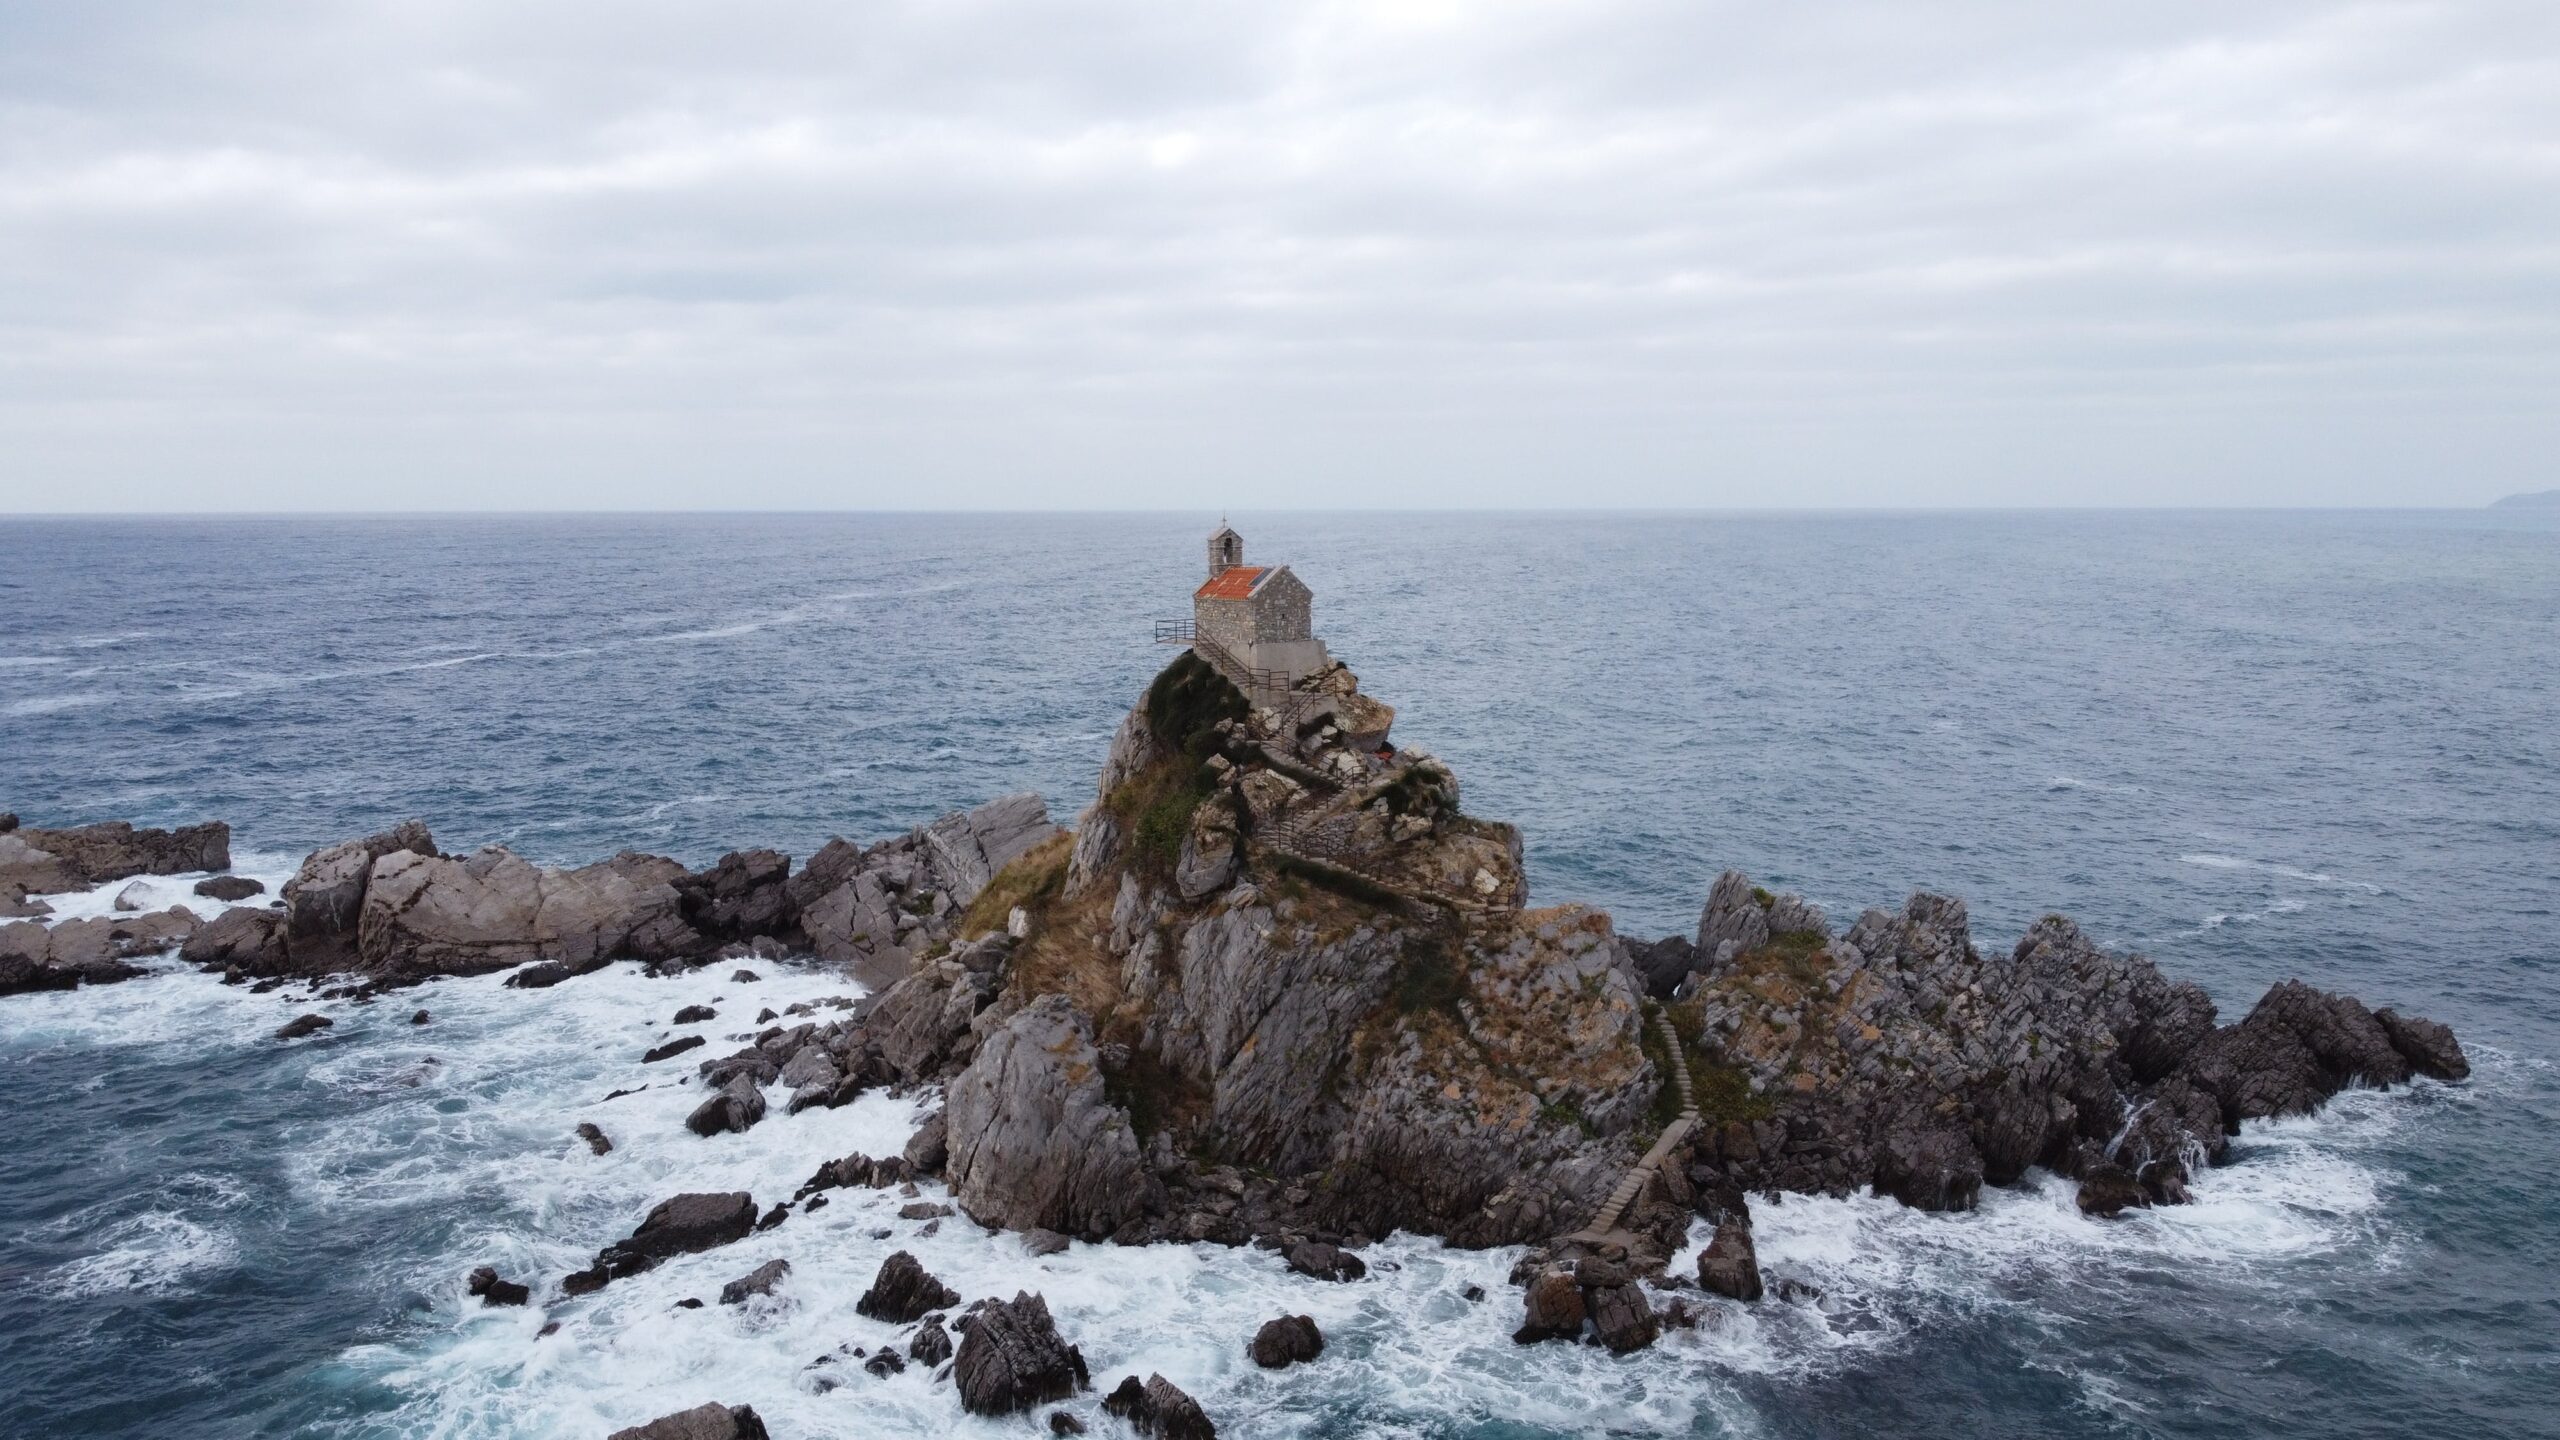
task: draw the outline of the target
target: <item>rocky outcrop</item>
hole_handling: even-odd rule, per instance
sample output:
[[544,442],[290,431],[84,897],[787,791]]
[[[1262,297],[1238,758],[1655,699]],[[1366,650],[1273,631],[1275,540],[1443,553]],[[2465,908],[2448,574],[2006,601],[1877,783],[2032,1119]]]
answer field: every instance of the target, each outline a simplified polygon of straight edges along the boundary
[[1747,1212],[1735,1211],[1720,1220],[1708,1245],[1700,1253],[1697,1266],[1698,1283],[1707,1292],[1746,1302],[1759,1300],[1764,1292],[1763,1279],[1756,1260],[1756,1250]]
[[[2002,958],[1975,949],[1961,900],[1918,893],[1897,914],[1872,909],[1836,938],[1817,909],[1727,874],[1714,887],[1695,942],[1701,957],[1671,1011],[1732,1116],[1700,1130],[1694,1155],[1727,1180],[1748,1189],[1875,1190],[1922,1209],[1969,1209],[1983,1185],[2013,1184],[2032,1165],[2084,1179],[2083,1205],[2095,1214],[2182,1200],[2192,1167],[2217,1160],[2242,1119],[2309,1112],[2346,1085],[2396,1085],[2416,1073],[2458,1074],[2459,1049],[2442,1027],[2368,1010],[2356,1001],[2291,982],[2276,986],[2240,1024],[2215,1029],[2213,1004],[2196,985],[2167,979],[2143,956],[2106,953],[2064,917],[2044,917]],[[2405,1050],[2430,1056],[2423,1072]]]
[[1627,1264],[1597,1256],[1586,1256],[1572,1262],[1539,1267],[1525,1285],[1524,1321],[1513,1337],[1516,1343],[1527,1344],[1550,1340],[1583,1340],[1622,1355],[1650,1345],[1659,1337],[1660,1324],[1641,1285]]
[[184,961],[201,967],[234,971],[246,976],[271,977],[294,973],[284,916],[274,911],[234,908],[223,912],[191,934],[179,953]]
[[990,1301],[969,1312],[952,1371],[965,1410],[978,1415],[1008,1415],[1067,1398],[1090,1385],[1090,1375],[1080,1350],[1061,1339],[1042,1295],[1018,1292],[1012,1301]]
[[144,973],[129,961],[181,947],[198,929],[195,915],[182,906],[168,910],[63,921],[50,926],[31,920],[0,924],[0,995],[125,980]]
[[567,871],[546,870],[496,846],[461,859],[424,856],[405,848],[375,860],[362,897],[357,940],[367,971],[389,978],[482,973],[533,961],[558,961],[575,970],[625,956],[646,960],[673,959],[701,952],[702,938],[684,922],[674,882],[686,873],[672,861],[626,852],[604,862]]
[[1282,1370],[1293,1364],[1312,1361],[1321,1355],[1325,1344],[1320,1331],[1311,1316],[1298,1315],[1279,1317],[1267,1322],[1258,1329],[1249,1346],[1250,1357],[1259,1368]]
[[1214,1440],[1217,1430],[1193,1398],[1160,1375],[1151,1373],[1142,1384],[1134,1375],[1127,1377],[1103,1400],[1104,1411],[1126,1421],[1138,1435],[1168,1440]]
[[1107,1098],[1089,1024],[1062,995],[1049,995],[1034,1001],[991,1034],[949,1089],[946,1109],[949,1181],[960,1204],[981,1224],[1014,1229],[1045,1228],[1099,1240],[1144,1212],[1151,1198],[1161,1207],[1161,1187],[1144,1166],[1129,1116]]
[[0,892],[51,893],[84,889],[139,875],[171,875],[230,868],[228,824],[212,822],[170,830],[138,829],[126,822],[112,821],[59,829],[19,826],[0,831]]
[[883,1262],[871,1287],[857,1300],[856,1311],[863,1316],[893,1324],[913,1323],[930,1312],[950,1309],[959,1303],[959,1295],[924,1269],[911,1253],[900,1249]]
[[563,1286],[570,1294],[584,1294],[603,1287],[610,1280],[644,1272],[675,1255],[705,1251],[744,1238],[754,1228],[758,1210],[748,1192],[682,1193],[654,1207],[630,1236],[601,1250],[591,1268],[568,1277]]
[[752,1406],[724,1406],[713,1402],[692,1409],[665,1416],[641,1426],[629,1427],[613,1432],[607,1440],[770,1440],[769,1432]]

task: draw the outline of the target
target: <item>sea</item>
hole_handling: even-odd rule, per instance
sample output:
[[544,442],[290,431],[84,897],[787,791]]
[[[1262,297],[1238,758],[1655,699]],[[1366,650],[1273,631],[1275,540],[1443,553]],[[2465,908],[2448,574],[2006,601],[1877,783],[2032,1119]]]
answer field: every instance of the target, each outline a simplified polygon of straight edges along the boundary
[[[1965,1214],[1922,1215],[1870,1197],[1760,1197],[1760,1257],[1797,1298],[1727,1304],[1640,1354],[1514,1343],[1513,1259],[1399,1234],[1374,1245],[1363,1283],[1308,1282],[1251,1248],[1077,1246],[1044,1259],[958,1218],[923,1236],[895,1192],[841,1191],[829,1208],[579,1300],[492,1310],[464,1293],[473,1266],[554,1282],[674,1191],[747,1189],[770,1204],[833,1155],[897,1150],[930,1097],[875,1096],[706,1141],[680,1128],[694,1095],[639,1056],[693,1002],[743,1034],[759,1009],[859,993],[850,979],[793,963],[648,980],[626,965],[538,992],[453,980],[367,1004],[224,987],[169,960],[127,984],[0,1000],[0,1433],[47,1437],[589,1437],[709,1400],[756,1406],[778,1439],[1046,1434],[1043,1416],[971,1419],[923,1366],[875,1380],[853,1355],[892,1338],[853,1306],[885,1255],[904,1247],[969,1297],[1040,1291],[1102,1385],[1154,1371],[1194,1394],[1228,1437],[2491,1437],[2560,1435],[2560,516],[2508,512],[1234,514],[1252,563],[1288,563],[1314,590],[1318,633],[1397,714],[1395,737],[1450,761],[1470,812],[1521,826],[1535,903],[1591,902],[1639,939],[1686,931],[1719,871],[1806,894],[1842,923],[1921,888],[1963,896],[1986,951],[2053,910],[2207,988],[2228,1020],[2288,976],[2451,1023],[2475,1065],[2470,1081],[2345,1094],[2318,1116],[2249,1125],[2188,1206],[2083,1220],[2070,1181],[2037,1172]],[[312,848],[418,816],[449,852],[495,843],[553,864],[639,848],[702,864],[731,848],[881,838],[1000,793],[1036,789],[1064,821],[1089,801],[1111,729],[1169,655],[1151,622],[1184,615],[1216,513],[0,519],[0,806],[32,823],[230,821],[239,869],[276,886]],[[1303,1312],[1327,1337],[1317,1363],[1264,1373],[1244,1353],[1262,1320]],[[776,1256],[794,1267],[771,1301],[678,1308]],[[314,1010],[336,1022],[316,1040],[279,1044],[277,1026]],[[104,913],[119,884],[59,900],[62,914]],[[585,1120],[615,1141],[600,1157],[572,1133]],[[176,876],[145,890],[207,909]]]

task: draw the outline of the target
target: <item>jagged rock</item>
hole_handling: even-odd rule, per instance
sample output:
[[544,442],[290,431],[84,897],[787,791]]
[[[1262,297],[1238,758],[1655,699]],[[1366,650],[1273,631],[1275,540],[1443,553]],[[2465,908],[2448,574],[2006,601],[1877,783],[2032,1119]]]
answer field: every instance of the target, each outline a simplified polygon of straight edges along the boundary
[[988,1037],[966,1069],[950,1085],[945,1111],[948,1140],[947,1172],[954,1196],[976,1221],[997,1228],[1049,1228],[1099,1241],[1153,1205],[1161,1209],[1161,1186],[1144,1165],[1128,1115],[1106,1097],[1088,1023],[1062,995],[1037,998]]
[[1087,1433],[1087,1427],[1071,1413],[1064,1410],[1057,1410],[1050,1414],[1047,1427],[1054,1436],[1079,1435]]
[[328,1017],[316,1014],[304,1014],[290,1021],[275,1032],[275,1039],[288,1041],[300,1038],[332,1027],[333,1021]]
[[1696,967],[1700,959],[1697,947],[1688,937],[1674,935],[1649,944],[1628,944],[1626,949],[1632,977],[1647,996],[1657,1000],[1671,1000],[1681,984]]
[[264,892],[265,885],[256,879],[235,875],[222,875],[199,881],[192,887],[192,894],[228,903],[241,901]]
[[112,821],[67,828],[14,827],[0,831],[0,886],[21,893],[51,893],[84,889],[139,875],[172,875],[230,868],[228,824],[213,822],[170,830],[138,829],[126,822]]
[[1062,1341],[1041,1295],[1024,1292],[1009,1302],[989,1302],[972,1313],[957,1351],[953,1373],[965,1409],[975,1415],[1015,1414],[1047,1402],[1065,1399],[1091,1383],[1081,1351]]
[[1585,1301],[1597,1340],[1614,1354],[1625,1354],[1649,1346],[1659,1337],[1660,1326],[1642,1287],[1630,1280],[1614,1284],[1585,1287]]
[[719,1296],[719,1303],[726,1305],[739,1305],[751,1298],[770,1295],[792,1269],[788,1260],[778,1258],[767,1262],[746,1275],[725,1284]]
[[884,1261],[871,1287],[857,1300],[856,1313],[892,1324],[910,1323],[933,1311],[949,1309],[959,1303],[959,1295],[924,1269],[910,1253],[900,1249]]
[[644,1425],[617,1430],[607,1440],[771,1440],[767,1428],[751,1406],[726,1407],[712,1402],[698,1407],[659,1418]]
[[1896,1133],[1886,1139],[1874,1184],[1877,1193],[1891,1195],[1906,1205],[1926,1211],[1960,1211],[1974,1208],[1983,1179],[1981,1159],[1963,1133],[1939,1128],[1915,1133]]
[[577,1135],[585,1141],[594,1155],[601,1156],[612,1152],[613,1144],[600,1127],[591,1122],[581,1122],[576,1128]]
[[654,1063],[682,1054],[706,1044],[705,1037],[695,1034],[680,1037],[649,1049],[642,1056],[642,1063]]
[[971,1035],[971,1022],[995,995],[993,968],[972,970],[970,960],[999,951],[1010,941],[994,940],[956,948],[950,957],[925,964],[881,993],[864,1028],[885,1062],[898,1075],[915,1080],[939,1075],[957,1047]]
[[2331,1095],[2352,1084],[2387,1086],[2407,1080],[2413,1069],[2379,1018],[2350,998],[2318,991],[2295,980],[2274,985],[2242,1022],[2216,1031],[2200,1045],[2185,1073],[2192,1082],[2218,1097],[2228,1130],[2244,1119],[2312,1113]]
[[1589,1316],[1582,1289],[1571,1269],[1559,1266],[1540,1270],[1526,1286],[1524,1323],[1514,1334],[1515,1343],[1533,1343],[1549,1339],[1578,1339]]
[[1174,886],[1185,901],[1197,901],[1226,887],[1236,876],[1240,863],[1238,820],[1232,801],[1222,794],[1196,806],[1180,849],[1174,873]]
[[765,1118],[766,1104],[763,1095],[749,1076],[739,1075],[732,1078],[715,1094],[698,1106],[687,1118],[686,1125],[693,1133],[707,1138],[720,1133],[743,1133]]
[[540,989],[549,988],[572,977],[575,973],[568,965],[557,962],[542,962],[522,966],[504,981],[506,988],[527,989]]
[[2470,1072],[2467,1058],[2452,1031],[2442,1024],[2418,1017],[2404,1017],[2387,1008],[2374,1012],[2393,1047],[2401,1053],[2416,1073],[2446,1082],[2466,1080]]
[[685,922],[714,945],[783,933],[798,917],[789,886],[790,859],[776,850],[760,849],[727,853],[706,870],[674,881]]
[[908,1358],[919,1364],[930,1366],[938,1366],[951,1358],[954,1352],[954,1345],[939,1315],[927,1315],[909,1345]]
[[284,931],[289,942],[313,952],[306,969],[321,970],[351,958],[372,868],[384,856],[399,852],[431,857],[437,854],[432,836],[422,821],[410,820],[379,834],[323,848],[309,856],[282,889]]
[[473,1270],[467,1278],[467,1293],[480,1298],[485,1306],[520,1306],[529,1302],[531,1290],[524,1284],[502,1280],[494,1267],[482,1266]]
[[895,1351],[884,1347],[866,1360],[863,1368],[873,1376],[883,1378],[893,1374],[902,1373],[906,1367],[905,1360]]
[[2151,1204],[2150,1198],[2133,1174],[2118,1165],[2100,1164],[2090,1169],[2081,1179],[2076,1204],[2081,1213],[2102,1218],[2114,1218],[2129,1208],[2144,1208]]
[[1367,1267],[1359,1256],[1328,1242],[1303,1241],[1287,1246],[1283,1257],[1289,1269],[1299,1274],[1326,1281],[1352,1281],[1366,1277]]
[[555,960],[576,971],[621,956],[653,962],[702,951],[705,942],[684,922],[674,881],[686,874],[674,861],[627,852],[600,863],[566,871],[538,868],[501,847],[487,847],[464,859],[446,859],[398,849],[373,862],[359,911],[358,948],[367,972],[403,980],[433,973],[475,974],[537,960]]
[[653,1208],[632,1235],[600,1251],[592,1268],[569,1277],[563,1287],[571,1294],[589,1293],[614,1279],[644,1272],[675,1255],[701,1252],[745,1238],[757,1220],[757,1208],[749,1192],[696,1192],[677,1195]]
[[1192,1398],[1158,1374],[1151,1373],[1143,1384],[1133,1375],[1127,1377],[1103,1400],[1103,1410],[1128,1422],[1138,1434],[1168,1440],[1214,1440],[1215,1428]]
[[717,1018],[717,1011],[712,1006],[696,1004],[684,1007],[678,1010],[669,1022],[674,1025],[681,1025],[711,1021]]
[[1747,1302],[1760,1300],[1764,1292],[1762,1277],[1756,1262],[1756,1249],[1747,1215],[1730,1214],[1720,1221],[1708,1245],[1700,1253],[1697,1266],[1698,1283],[1708,1292]]
[[948,1128],[946,1111],[937,1108],[918,1128],[901,1152],[914,1174],[937,1177],[946,1169],[948,1158]]
[[1312,1361],[1321,1354],[1324,1344],[1320,1331],[1310,1316],[1281,1316],[1267,1322],[1258,1329],[1249,1347],[1251,1357],[1257,1366],[1267,1369],[1282,1369],[1294,1363]]
[[925,828],[922,841],[953,905],[964,907],[1009,863],[1057,833],[1047,814],[1045,802],[1037,793],[1026,792],[997,798],[965,813],[946,816]]
[[246,975],[268,977],[294,973],[286,938],[284,918],[273,911],[236,908],[222,912],[189,936],[180,951],[182,961],[205,968],[236,969]]

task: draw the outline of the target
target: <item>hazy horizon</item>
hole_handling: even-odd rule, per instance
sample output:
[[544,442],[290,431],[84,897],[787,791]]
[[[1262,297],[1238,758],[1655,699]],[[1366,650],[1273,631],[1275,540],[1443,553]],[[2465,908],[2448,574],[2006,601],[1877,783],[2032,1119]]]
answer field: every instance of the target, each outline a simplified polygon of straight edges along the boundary
[[2560,9],[2532,2],[2164,4],[2116,14],[1977,0],[1919,10],[1867,0],[1779,12],[1723,4],[1386,1],[1202,10],[1095,0],[702,9],[671,3],[193,6],[140,1],[0,12],[0,514],[1162,510],[2471,508],[2560,481]]

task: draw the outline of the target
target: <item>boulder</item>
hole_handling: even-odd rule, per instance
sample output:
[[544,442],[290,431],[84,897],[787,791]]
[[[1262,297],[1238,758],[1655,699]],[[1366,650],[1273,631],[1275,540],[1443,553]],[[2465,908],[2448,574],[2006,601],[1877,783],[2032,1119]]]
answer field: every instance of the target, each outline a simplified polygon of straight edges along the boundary
[[1512,1336],[1516,1343],[1531,1343],[1551,1339],[1579,1339],[1589,1314],[1581,1288],[1571,1268],[1551,1265],[1534,1274],[1524,1291],[1524,1323]]
[[485,1306],[522,1306],[530,1300],[530,1288],[526,1285],[501,1279],[494,1267],[484,1266],[473,1269],[467,1279],[467,1293],[480,1298]]
[[180,950],[181,960],[205,968],[236,969],[246,975],[268,977],[295,973],[287,941],[284,917],[272,911],[236,908],[222,912],[190,935]]
[[601,1250],[590,1270],[571,1277],[564,1287],[572,1294],[587,1293],[614,1279],[644,1272],[675,1255],[700,1252],[730,1243],[749,1235],[757,1219],[757,1208],[749,1192],[696,1193],[680,1194],[654,1207],[630,1236]]
[[284,1041],[294,1040],[330,1028],[334,1023],[329,1017],[317,1014],[304,1014],[288,1022],[275,1032],[275,1038]]
[[1214,1440],[1216,1429],[1191,1397],[1158,1374],[1151,1373],[1142,1384],[1134,1375],[1127,1377],[1103,1400],[1104,1411],[1127,1421],[1138,1434],[1168,1440]]
[[222,875],[199,881],[191,889],[195,895],[228,903],[241,901],[264,892],[265,885],[256,879],[235,875]]
[[948,1160],[948,1129],[946,1111],[937,1108],[919,1127],[903,1148],[902,1154],[914,1174],[939,1177],[944,1171]]
[[572,977],[576,972],[561,962],[552,961],[523,965],[504,981],[506,988],[529,989],[543,989],[552,987]]
[[1756,1262],[1756,1251],[1749,1220],[1743,1214],[1729,1214],[1719,1222],[1710,1242],[1700,1253],[1697,1265],[1698,1283],[1708,1292],[1747,1302],[1760,1300],[1764,1292],[1762,1277]]
[[686,1125],[693,1133],[707,1138],[722,1133],[743,1133],[764,1119],[767,1107],[762,1092],[750,1076],[742,1074],[733,1077],[716,1093],[707,1099],[688,1116]]
[[1606,1285],[1586,1285],[1584,1295],[1585,1303],[1597,1340],[1614,1354],[1626,1354],[1651,1345],[1660,1335],[1660,1326],[1642,1286],[1629,1279]]
[[60,829],[16,827],[0,832],[0,885],[22,893],[67,891],[87,888],[139,875],[172,875],[230,868],[228,825],[218,821],[171,830],[137,829],[126,822],[114,821]]
[[989,1302],[973,1312],[957,1351],[953,1371],[964,1409],[975,1415],[1002,1415],[1018,1413],[1044,1403],[1066,1399],[1091,1382],[1081,1351],[1060,1338],[1042,1295],[1019,1292],[1011,1302]]
[[1267,1369],[1283,1369],[1294,1363],[1312,1361],[1321,1354],[1324,1344],[1320,1331],[1310,1316],[1281,1316],[1267,1322],[1258,1329],[1248,1350],[1256,1366]]
[[665,1416],[641,1426],[629,1427],[613,1432],[607,1440],[770,1440],[769,1431],[751,1406],[728,1407],[711,1402],[693,1409]]
[[487,847],[466,858],[448,859],[401,849],[376,860],[366,881],[358,926],[358,947],[364,969],[378,976],[408,980],[430,974],[477,974],[534,961],[555,961],[579,971],[621,956],[654,962],[705,952],[703,938],[685,924],[673,881],[686,873],[674,861],[628,852],[575,870],[544,870],[500,847]]
[[2102,1164],[2087,1171],[2080,1180],[2076,1203],[2082,1214],[2102,1218],[2115,1218],[2128,1208],[2146,1208],[2152,1203],[2149,1195],[2131,1172],[2118,1165]]
[[139,881],[135,881],[121,889],[111,901],[111,910],[120,913],[138,913],[147,907],[150,897],[149,888]]
[[952,1358],[954,1345],[939,1315],[927,1315],[909,1345],[908,1358],[921,1365],[937,1366]]
[[753,1297],[769,1296],[792,1269],[788,1260],[778,1258],[767,1262],[745,1275],[724,1285],[718,1300],[722,1305],[738,1305]]
[[948,1180],[959,1203],[979,1223],[1000,1229],[1046,1228],[1099,1241],[1131,1219],[1162,1207],[1162,1185],[1144,1164],[1127,1114],[1107,1098],[1088,1023],[1064,996],[1048,995],[1035,1000],[984,1040],[975,1058],[950,1085],[946,1106]]
[[422,821],[410,820],[378,834],[326,847],[309,855],[280,892],[288,941],[327,954],[314,968],[325,968],[352,954],[370,874],[376,862],[386,855],[403,852],[431,857],[437,854],[432,836]]
[[694,1034],[680,1037],[649,1049],[642,1055],[642,1063],[650,1064],[674,1057],[704,1045],[708,1042],[702,1035]]
[[614,1148],[612,1142],[600,1128],[592,1122],[580,1122],[576,1128],[576,1133],[589,1147],[593,1155],[601,1156],[610,1153]]
[[681,1025],[711,1021],[717,1018],[717,1012],[713,1007],[706,1005],[691,1005],[679,1009],[672,1018],[670,1024]]
[[910,1253],[900,1249],[883,1262],[870,1288],[857,1300],[856,1311],[861,1315],[893,1324],[906,1324],[917,1320],[929,1312],[949,1309],[959,1303],[959,1295],[924,1269]]
[[1358,1255],[1329,1242],[1307,1240],[1290,1244],[1283,1253],[1284,1261],[1290,1270],[1309,1277],[1329,1281],[1352,1281],[1366,1277],[1367,1267]]

